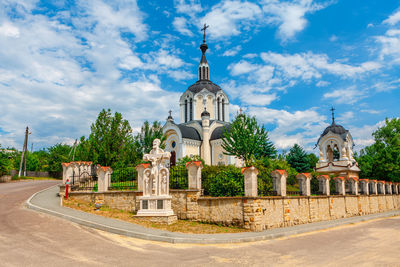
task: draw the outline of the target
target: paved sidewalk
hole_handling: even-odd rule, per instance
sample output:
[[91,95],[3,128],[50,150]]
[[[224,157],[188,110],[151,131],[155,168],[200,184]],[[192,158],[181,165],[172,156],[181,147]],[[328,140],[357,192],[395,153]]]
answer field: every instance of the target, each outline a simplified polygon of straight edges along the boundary
[[142,239],[175,243],[201,243],[205,244],[226,243],[248,242],[271,239],[330,228],[342,225],[380,218],[396,216],[400,216],[400,210],[368,215],[353,217],[342,219],[305,224],[282,228],[272,229],[260,232],[249,232],[226,234],[186,234],[147,228],[130,223],[72,209],[60,206],[60,198],[57,194],[59,190],[58,185],[37,193],[27,200],[27,207],[31,209],[39,211],[63,218],[82,225],[113,233]]

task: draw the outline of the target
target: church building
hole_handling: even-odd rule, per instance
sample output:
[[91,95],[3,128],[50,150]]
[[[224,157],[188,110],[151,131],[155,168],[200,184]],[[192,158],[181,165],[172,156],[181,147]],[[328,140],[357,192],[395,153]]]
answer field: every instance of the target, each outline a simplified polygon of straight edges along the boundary
[[200,47],[202,55],[198,69],[198,81],[189,87],[181,96],[179,101],[180,113],[180,124],[175,123],[171,115],[167,118],[167,122],[163,127],[163,133],[167,136],[165,150],[171,153],[170,165],[175,165],[176,161],[186,156],[192,156],[197,155],[201,157],[207,165],[241,165],[240,160],[232,156],[225,155],[222,146],[222,141],[224,128],[229,129],[229,97],[219,86],[210,80],[211,71],[205,55],[208,48],[204,38]]

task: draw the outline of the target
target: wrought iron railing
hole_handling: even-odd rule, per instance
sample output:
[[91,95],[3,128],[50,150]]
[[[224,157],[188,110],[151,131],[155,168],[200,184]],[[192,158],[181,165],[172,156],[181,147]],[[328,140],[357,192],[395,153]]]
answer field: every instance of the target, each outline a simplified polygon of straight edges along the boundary
[[174,166],[169,168],[169,179],[170,189],[187,189],[188,187],[188,170],[184,167],[186,166]]
[[115,190],[137,190],[137,171],[133,168],[127,168],[125,169],[118,169],[114,171],[111,175],[111,181],[108,189],[112,191]]

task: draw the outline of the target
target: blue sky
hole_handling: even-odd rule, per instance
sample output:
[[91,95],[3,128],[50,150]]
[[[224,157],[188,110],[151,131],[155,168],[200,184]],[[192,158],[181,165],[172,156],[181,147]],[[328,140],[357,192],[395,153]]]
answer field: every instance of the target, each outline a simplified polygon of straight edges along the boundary
[[178,98],[197,78],[196,70],[201,54],[199,49],[202,39],[201,27],[205,22],[210,26],[207,33],[208,58],[211,80],[221,86],[230,96],[232,116],[241,107],[264,123],[277,149],[288,149],[296,142],[311,151],[321,132],[331,121],[329,108],[336,107],[336,121],[352,132],[357,150],[374,142],[370,134],[380,126],[386,117],[398,117],[400,109],[400,5],[398,1],[314,1],[310,0],[288,1],[269,0],[253,1],[107,1],[96,0],[75,1],[35,1],[3,0],[0,4],[0,145],[21,148],[25,129],[28,124],[32,132],[30,139],[36,150],[59,142],[72,143],[74,139],[90,133],[90,125],[103,107],[122,113],[137,132],[144,120],[164,120],[172,108],[174,119],[178,120]]

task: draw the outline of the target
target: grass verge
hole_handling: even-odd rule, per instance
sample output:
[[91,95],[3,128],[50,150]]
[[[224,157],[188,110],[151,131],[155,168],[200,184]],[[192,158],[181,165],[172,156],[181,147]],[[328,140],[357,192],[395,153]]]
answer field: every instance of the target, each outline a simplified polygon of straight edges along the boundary
[[124,210],[112,209],[106,206],[101,207],[100,210],[96,211],[93,203],[88,202],[80,201],[71,198],[63,201],[64,206],[78,210],[115,219],[117,219],[140,225],[148,228],[152,228],[174,232],[188,233],[195,234],[207,234],[230,233],[247,232],[248,230],[237,227],[231,227],[214,224],[198,222],[186,220],[178,220],[176,223],[169,225],[159,223],[155,223],[142,219],[135,218],[133,213]]

